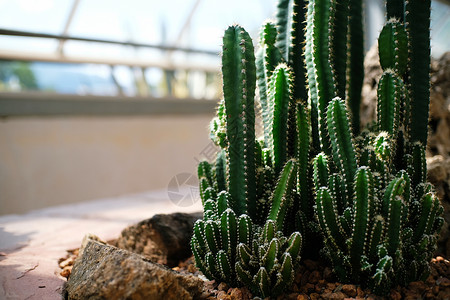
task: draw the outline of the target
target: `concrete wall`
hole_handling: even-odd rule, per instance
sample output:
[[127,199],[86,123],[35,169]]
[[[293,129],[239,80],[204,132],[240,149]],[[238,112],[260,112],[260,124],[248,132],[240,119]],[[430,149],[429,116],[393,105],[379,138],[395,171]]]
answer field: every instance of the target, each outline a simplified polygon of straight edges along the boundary
[[174,116],[167,115],[153,116],[63,117],[30,117],[8,118],[0,120],[0,214],[22,213],[31,210],[56,205],[148,191],[154,189],[166,189],[170,180],[179,173],[188,172],[196,174],[196,159],[201,158],[203,150],[210,145],[207,127],[213,114]]

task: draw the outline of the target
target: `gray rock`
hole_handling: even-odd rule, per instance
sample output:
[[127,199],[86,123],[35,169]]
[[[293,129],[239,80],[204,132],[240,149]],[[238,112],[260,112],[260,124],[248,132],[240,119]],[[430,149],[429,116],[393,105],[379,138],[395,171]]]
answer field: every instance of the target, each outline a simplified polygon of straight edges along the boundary
[[190,241],[192,234],[193,226],[194,222],[202,217],[202,213],[187,214],[183,213],[174,213],[165,215],[161,214],[140,222],[123,230],[115,245],[120,248],[140,254],[154,262],[170,266],[170,267],[177,266],[180,261],[189,258],[192,254],[190,247]]
[[203,290],[203,280],[191,275],[182,275],[163,266],[152,262],[140,255],[108,245],[91,236],[86,236],[80,250],[80,255],[75,262],[70,277],[64,288],[63,297],[67,299],[197,299],[201,297]]

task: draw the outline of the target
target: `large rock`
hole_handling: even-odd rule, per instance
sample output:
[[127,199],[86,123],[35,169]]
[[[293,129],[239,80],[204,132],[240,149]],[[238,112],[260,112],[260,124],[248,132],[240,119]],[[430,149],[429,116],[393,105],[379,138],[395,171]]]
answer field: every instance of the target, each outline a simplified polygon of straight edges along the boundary
[[190,247],[190,241],[192,234],[193,226],[194,222],[202,217],[202,213],[187,214],[183,213],[176,213],[165,215],[156,215],[149,219],[140,222],[123,230],[120,236],[116,242],[117,247],[140,254],[152,261],[172,267],[178,265],[179,261],[187,259],[192,255]]
[[203,290],[203,280],[191,275],[182,275],[163,266],[149,261],[140,255],[108,245],[91,236],[87,236],[84,240],[78,257],[75,262],[69,279],[65,286],[63,294],[65,299],[196,299],[201,298]]

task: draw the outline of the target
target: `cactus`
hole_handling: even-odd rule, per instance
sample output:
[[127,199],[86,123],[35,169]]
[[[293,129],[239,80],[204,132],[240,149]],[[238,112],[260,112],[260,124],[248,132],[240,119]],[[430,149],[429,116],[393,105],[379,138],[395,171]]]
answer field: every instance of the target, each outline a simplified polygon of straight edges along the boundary
[[[351,94],[347,88],[346,103],[338,96],[327,103],[326,116],[319,89],[330,89],[325,83],[330,77],[316,61],[327,58],[335,76],[337,69],[333,69],[333,58],[314,43],[314,38],[325,36],[322,41],[333,39],[333,31],[319,23],[329,17],[320,14],[320,8],[329,7],[331,16],[334,10],[333,1],[310,1],[308,13],[306,56],[311,97],[311,110],[319,113],[317,131],[321,138],[321,152],[313,160],[316,217],[324,240],[324,253],[330,260],[339,279],[344,282],[359,283],[382,295],[388,293],[391,287],[426,278],[429,270],[429,262],[436,245],[436,235],[442,224],[442,208],[430,185],[426,181],[425,148],[429,97],[425,91],[428,87],[428,59],[429,55],[428,20],[420,24],[428,12],[427,1],[387,1],[388,20],[379,36],[379,56],[383,74],[378,84],[377,117],[376,126],[356,137],[357,130],[350,131],[354,111]],[[327,148],[323,141],[328,136],[331,147]],[[422,53],[424,60],[418,63],[418,53]],[[335,93],[342,96],[341,89],[337,87]],[[353,85],[350,74],[347,85]],[[325,90],[328,96],[325,101],[333,94]],[[352,112],[347,111],[347,106],[351,108]],[[353,6],[357,1],[350,1]],[[421,86],[412,88],[416,84]]]
[[[363,73],[362,0],[278,0],[276,22],[266,22],[261,30],[259,48],[255,56],[252,42],[247,32],[238,25],[230,26],[224,34],[222,65],[224,97],[210,126],[210,137],[220,148],[215,162],[201,162],[198,167],[200,191],[205,217],[195,223],[191,246],[197,266],[208,278],[226,282],[233,286],[247,285],[255,295],[275,298],[291,285],[303,249],[302,257],[313,257],[319,247],[332,264],[334,271],[340,280],[369,287],[378,294],[386,294],[392,286],[424,278],[428,273],[430,259],[436,244],[436,235],[442,224],[442,208],[426,178],[425,151],[428,109],[428,77],[429,35],[428,31],[429,1],[386,0],[388,20],[379,36],[379,56],[383,74],[378,85],[376,124],[360,132],[359,111]],[[255,137],[255,117],[260,107],[264,132],[262,137]],[[255,105],[256,83],[259,91]]]
[[[267,85],[265,105],[266,135],[262,144],[255,139],[255,120],[254,97],[256,81],[255,59],[251,40],[247,32],[236,24],[225,31],[223,53],[224,99],[219,106],[218,115],[211,123],[211,137],[222,148],[214,165],[204,161],[199,164],[198,171],[200,182],[200,192],[204,209],[204,218],[195,224],[191,245],[197,266],[209,278],[227,282],[233,286],[246,285],[256,294],[264,297],[277,295],[284,291],[293,280],[295,268],[299,265],[302,235],[286,221],[296,206],[298,165],[297,160],[288,156],[288,128],[293,125],[296,133],[297,124],[289,124],[290,109],[297,110],[292,97],[291,69],[284,63],[274,67],[265,62],[258,69],[261,74],[259,78],[260,84]],[[274,40],[271,34],[273,27],[268,23],[264,30],[263,39],[267,39],[263,60],[269,62],[269,57],[277,48],[272,49]],[[299,111],[299,128],[307,127],[305,109]],[[308,136],[303,133],[301,138],[297,139],[301,147],[309,147]],[[298,155],[307,163],[307,158],[300,156],[308,156],[308,148]]]
[[[394,286],[398,284],[404,285],[413,280],[424,279],[428,274],[428,264],[435,248],[436,234],[442,223],[442,208],[437,198],[425,182],[425,175],[413,180],[406,170],[397,170],[391,160],[389,147],[393,147],[393,141],[386,132],[381,132],[377,136],[367,135],[366,148],[375,150],[366,152],[374,163],[361,163],[352,171],[353,166],[344,165],[346,154],[338,152],[344,148],[354,149],[350,146],[333,147],[333,159],[329,159],[323,153],[316,156],[314,162],[316,189],[316,208],[318,222],[325,240],[325,252],[332,262],[340,281],[365,284],[379,294],[385,294]],[[330,102],[327,113],[328,128],[332,145],[345,145],[339,142],[350,134],[336,125],[341,116],[336,108],[345,109],[344,102],[337,97]],[[420,160],[419,166],[425,164],[424,148],[415,146],[416,160]],[[352,173],[354,178],[343,185],[334,184],[336,178],[348,178]],[[347,197],[346,206],[339,208],[343,197]],[[337,173],[330,174],[325,171],[336,169]],[[349,124],[348,112],[343,114]],[[350,219],[345,214],[350,211]],[[379,176],[388,178],[380,180]],[[411,173],[414,177],[418,172]]]

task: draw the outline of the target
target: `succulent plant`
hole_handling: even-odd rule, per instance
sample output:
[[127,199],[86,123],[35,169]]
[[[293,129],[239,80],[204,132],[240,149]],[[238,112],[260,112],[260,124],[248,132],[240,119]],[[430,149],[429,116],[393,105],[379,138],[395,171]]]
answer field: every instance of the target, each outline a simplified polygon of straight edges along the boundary
[[[197,266],[208,278],[226,282],[234,286],[247,285],[256,296],[278,296],[289,286],[301,256],[311,256],[320,247],[333,264],[333,268],[340,280],[370,286],[376,293],[385,294],[391,286],[425,278],[436,241],[436,235],[442,224],[442,208],[426,178],[425,152],[429,95],[429,1],[387,0],[388,21],[381,32],[379,40],[379,55],[383,73],[378,85],[377,122],[360,132],[359,115],[363,69],[362,0],[279,0],[275,23],[266,22],[261,29],[259,48],[255,53],[250,35],[239,25],[230,26],[224,34],[222,64],[224,97],[210,126],[210,137],[220,149],[215,162],[200,162],[198,169],[204,218],[195,224],[191,245]],[[255,126],[259,111],[264,131],[263,137],[255,137]],[[260,94],[255,97],[256,85]]]
[[198,173],[200,181],[200,192],[204,208],[204,218],[195,224],[191,244],[197,265],[208,278],[224,281],[232,285],[247,285],[254,293],[265,297],[280,294],[293,280],[295,270],[299,263],[302,240],[301,234],[292,227],[286,224],[287,217],[295,206],[298,165],[296,158],[288,158],[288,147],[289,109],[292,109],[291,82],[291,71],[286,64],[281,64],[272,70],[268,80],[267,99],[267,119],[272,121],[267,126],[266,144],[262,141],[257,141],[255,137],[255,118],[254,97],[256,85],[256,67],[252,42],[247,32],[238,25],[227,28],[224,37],[223,55],[224,99],[218,110],[218,117],[213,120],[211,126],[212,138],[222,148],[214,165],[204,161],[199,164]]
[[[392,18],[386,24],[379,36],[379,51],[380,63],[384,71],[378,85],[377,123],[373,131],[366,130],[356,138],[351,134],[349,115],[344,101],[337,97],[329,102],[320,132],[322,137],[329,137],[332,151],[318,154],[313,161],[317,217],[325,242],[324,254],[332,261],[335,272],[341,281],[364,284],[379,294],[386,294],[392,286],[399,284],[404,285],[414,280],[423,280],[428,277],[429,263],[436,245],[436,233],[441,229],[443,209],[430,184],[426,182],[426,171],[425,148],[427,122],[411,122],[413,111],[422,118],[428,114],[428,107],[424,108],[426,96],[413,89],[408,93],[414,83],[411,79],[416,71],[412,64],[411,54],[418,50],[411,47],[430,47],[428,38],[415,45],[411,40],[415,33],[398,19]],[[398,17],[403,10],[388,1],[388,15]],[[406,17],[410,12],[406,3]]]

